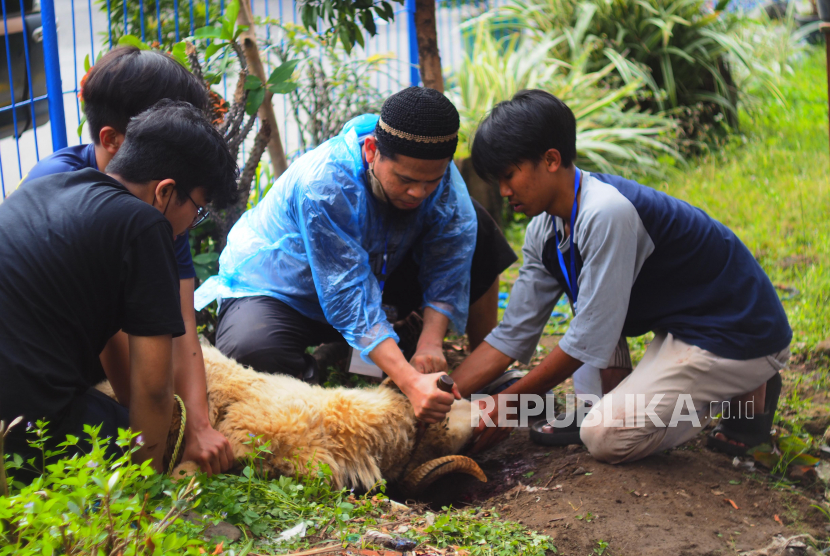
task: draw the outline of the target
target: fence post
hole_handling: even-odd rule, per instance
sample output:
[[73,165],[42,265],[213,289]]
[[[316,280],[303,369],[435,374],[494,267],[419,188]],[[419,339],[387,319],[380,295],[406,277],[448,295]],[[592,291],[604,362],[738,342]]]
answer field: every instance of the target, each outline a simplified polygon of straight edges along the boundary
[[409,43],[410,82],[411,86],[419,86],[420,82],[419,59],[419,54],[415,21],[416,4],[415,0],[405,0],[405,5],[407,16],[407,24]]
[[45,70],[53,152],[68,146],[67,138],[59,57],[57,31],[57,23],[54,0],[41,0],[41,9]]

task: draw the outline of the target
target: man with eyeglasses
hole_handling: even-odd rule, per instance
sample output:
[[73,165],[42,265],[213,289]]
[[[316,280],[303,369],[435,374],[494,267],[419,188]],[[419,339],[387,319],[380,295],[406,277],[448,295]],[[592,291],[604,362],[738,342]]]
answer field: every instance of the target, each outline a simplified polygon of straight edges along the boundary
[[[150,458],[159,472],[173,410],[173,392],[182,392],[175,377],[174,340],[185,334],[173,240],[207,216],[206,203],[222,208],[236,201],[238,168],[221,136],[195,107],[187,103],[164,100],[131,120],[122,145],[107,167],[107,174],[91,168],[44,176],[27,182],[0,205],[0,416],[7,423],[21,415],[26,423],[41,419],[49,420],[50,449],[71,435],[84,439],[83,425],[102,425],[101,436],[116,436],[118,428],[130,427],[142,435],[143,445],[133,458],[142,461]],[[125,366],[106,365],[100,355],[110,340],[118,332],[126,334],[130,357]],[[26,459],[33,455],[21,426],[6,438],[7,453],[19,453]],[[107,377],[121,405],[91,387]],[[231,450],[220,450],[216,471],[230,467],[234,458]],[[202,374],[202,397],[206,396]]]
[[[208,107],[209,99],[202,83],[170,56],[158,51],[142,51],[134,47],[117,47],[103,56],[83,79],[81,95],[88,128],[93,143],[68,147],[57,151],[39,162],[23,180],[22,188],[37,177],[92,168],[107,173],[109,163],[123,144],[129,120],[162,99],[186,101],[202,111]],[[185,432],[185,459],[198,463],[203,471],[214,474],[223,470],[231,449],[227,439],[211,427],[208,420],[204,363],[196,330],[196,320],[193,301],[196,274],[192,260],[188,234],[186,230],[174,239],[174,253],[177,265],[182,318],[185,324],[185,334],[173,340],[173,363],[176,391],[184,401],[188,416]],[[100,356],[101,362],[108,375],[123,375],[129,368],[130,352],[127,334],[120,330],[110,338]],[[190,227],[194,227],[208,215],[203,208],[199,217]]]

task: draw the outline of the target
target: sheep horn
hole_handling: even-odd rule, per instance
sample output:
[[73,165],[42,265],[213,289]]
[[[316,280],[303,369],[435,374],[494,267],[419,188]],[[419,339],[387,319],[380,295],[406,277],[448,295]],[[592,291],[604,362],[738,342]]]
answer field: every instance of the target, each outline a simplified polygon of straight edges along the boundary
[[459,455],[452,455],[431,460],[421,465],[406,476],[402,485],[407,492],[414,493],[420,492],[439,478],[449,473],[458,472],[464,473],[472,476],[483,482],[487,482],[486,476],[475,461],[468,457]]

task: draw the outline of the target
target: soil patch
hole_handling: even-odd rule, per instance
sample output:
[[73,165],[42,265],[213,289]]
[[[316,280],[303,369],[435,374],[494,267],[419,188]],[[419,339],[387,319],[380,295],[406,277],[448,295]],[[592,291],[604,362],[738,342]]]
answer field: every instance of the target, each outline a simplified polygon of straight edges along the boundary
[[808,493],[789,487],[775,487],[775,480],[762,471],[747,473],[733,467],[731,457],[703,448],[704,435],[680,447],[635,463],[616,466],[599,463],[582,447],[547,448],[535,445],[530,441],[527,429],[518,429],[499,447],[477,459],[490,480],[485,484],[456,477],[447,477],[435,484],[427,493],[438,507],[453,502],[455,506],[472,505],[496,509],[502,518],[518,522],[552,537],[561,555],[592,555],[600,540],[609,544],[607,553],[616,556],[682,555],[686,556],[732,554],[766,546],[775,534],[787,536],[808,532],[817,538],[826,538],[826,519],[809,504],[817,503]]

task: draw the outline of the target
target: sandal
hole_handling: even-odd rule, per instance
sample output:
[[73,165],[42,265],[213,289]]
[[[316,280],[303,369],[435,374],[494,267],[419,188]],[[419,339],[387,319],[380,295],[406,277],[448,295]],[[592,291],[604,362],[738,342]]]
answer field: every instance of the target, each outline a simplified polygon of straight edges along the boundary
[[498,378],[478,392],[480,394],[484,394],[494,396],[506,389],[525,376],[529,371],[515,370],[507,371]]
[[[578,413],[561,413],[555,417],[554,423],[550,423],[546,419],[542,419],[534,423],[530,426],[530,438],[534,443],[545,446],[555,446],[582,445],[583,443],[580,437],[580,429],[581,419]],[[544,428],[549,425],[553,427],[554,431],[545,431]],[[590,408],[590,404],[586,402],[586,406]],[[570,419],[570,423],[566,424],[565,423]]]
[[[752,419],[745,416],[737,417],[721,418],[718,424],[707,437],[707,446],[732,456],[742,457],[747,455],[750,450],[756,446],[770,442],[772,425],[782,386],[781,374],[777,372],[767,382],[764,412],[759,414],[755,414]],[[730,440],[744,444],[744,446],[739,446],[728,441],[715,438],[720,432]]]

